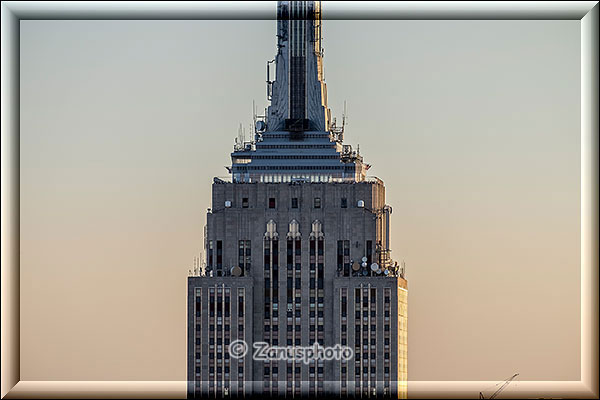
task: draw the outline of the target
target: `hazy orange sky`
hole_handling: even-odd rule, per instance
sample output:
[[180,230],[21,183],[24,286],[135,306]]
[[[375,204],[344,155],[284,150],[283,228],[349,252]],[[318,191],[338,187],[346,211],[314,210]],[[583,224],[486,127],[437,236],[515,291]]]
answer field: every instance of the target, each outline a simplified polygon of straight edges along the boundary
[[[345,99],[348,104],[347,142],[359,145],[366,162],[373,165],[369,172],[384,180],[392,213],[392,256],[406,261],[409,284],[409,380],[499,380],[518,372],[521,380],[579,380],[580,355],[580,21],[492,21],[323,21],[325,76],[332,113],[340,117]],[[194,256],[201,252],[203,229],[213,176],[224,176],[239,123],[250,126],[252,100],[265,107],[265,64],[276,52],[275,21],[21,21],[21,380],[186,380],[186,278]]]

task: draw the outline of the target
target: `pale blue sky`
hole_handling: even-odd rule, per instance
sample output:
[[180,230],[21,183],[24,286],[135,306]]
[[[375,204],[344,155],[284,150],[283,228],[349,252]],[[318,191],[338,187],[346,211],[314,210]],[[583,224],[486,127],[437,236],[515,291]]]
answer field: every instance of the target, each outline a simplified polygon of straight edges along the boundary
[[[359,144],[366,161],[374,166],[368,171],[385,181],[392,214],[392,255],[406,261],[409,284],[409,380],[499,380],[519,371],[523,380],[579,380],[580,43],[578,21],[324,21],[325,75],[332,114],[340,117],[344,99],[348,104],[347,143]],[[199,254],[212,177],[225,175],[239,123],[250,124],[252,100],[265,107],[265,63],[275,55],[275,21],[21,21],[21,374],[23,380],[185,380],[186,277],[193,256]]]

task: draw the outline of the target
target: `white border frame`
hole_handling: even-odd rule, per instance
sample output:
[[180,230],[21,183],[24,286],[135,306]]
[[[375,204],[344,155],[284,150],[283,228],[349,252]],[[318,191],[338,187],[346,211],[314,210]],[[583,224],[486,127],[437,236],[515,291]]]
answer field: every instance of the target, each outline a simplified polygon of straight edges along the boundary
[[[1,95],[1,229],[2,233],[1,254],[1,378],[0,397],[5,398],[180,398],[186,398],[186,381],[145,382],[135,381],[20,381],[19,232],[19,44],[20,20],[35,19],[275,19],[274,2],[119,2],[10,2],[1,3],[2,54]],[[502,393],[504,398],[542,397],[599,398],[598,375],[598,127],[598,22],[599,6],[597,1],[490,1],[434,1],[403,2],[327,2],[323,15],[324,19],[515,19],[525,20],[546,19],[566,19],[581,20],[581,298],[581,379],[577,381],[519,381],[518,389],[509,388]],[[470,398],[490,381],[408,381],[409,397],[414,398]]]

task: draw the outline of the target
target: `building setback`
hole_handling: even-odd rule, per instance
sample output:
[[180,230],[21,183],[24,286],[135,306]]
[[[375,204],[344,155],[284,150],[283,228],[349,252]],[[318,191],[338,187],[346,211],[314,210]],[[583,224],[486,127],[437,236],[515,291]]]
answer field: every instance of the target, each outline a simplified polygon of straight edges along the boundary
[[[278,2],[277,56],[267,64],[267,91],[270,105],[263,116],[255,116],[255,136],[250,142],[237,141],[232,154],[231,181],[215,178],[212,187],[212,206],[207,215],[204,264],[188,278],[188,398],[241,397],[255,395],[295,397],[333,394],[344,397],[373,397],[406,398],[407,362],[407,285],[403,270],[391,259],[389,241],[390,207],[385,204],[385,187],[380,179],[365,176],[369,166],[351,146],[343,144],[343,124],[337,125],[327,106],[327,90],[322,76],[321,13],[320,2]],[[347,346],[354,352],[350,359],[319,359],[307,361],[287,359],[255,360],[253,343],[264,342],[271,346],[294,348],[312,346],[315,342],[324,347]],[[248,352],[240,358],[233,344],[242,339],[248,346]]]

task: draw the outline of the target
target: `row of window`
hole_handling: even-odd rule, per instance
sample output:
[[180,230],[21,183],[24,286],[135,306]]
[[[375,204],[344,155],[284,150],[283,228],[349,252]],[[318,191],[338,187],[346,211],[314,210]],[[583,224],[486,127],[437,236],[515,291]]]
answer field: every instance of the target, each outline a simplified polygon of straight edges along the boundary
[[[309,244],[309,271],[310,275],[309,284],[309,306],[310,310],[309,339],[309,343],[317,342],[323,345],[324,339],[324,317],[323,313],[324,289],[324,241],[321,237],[317,240],[312,238]],[[320,392],[321,385],[323,384],[323,375],[322,368],[318,368],[316,377],[309,374],[309,385],[310,393]],[[315,320],[315,308],[319,310]],[[319,360],[319,365],[322,365],[322,360]],[[312,365],[316,363],[313,360]]]
[[[313,197],[313,208],[321,208],[322,203],[320,197]],[[276,198],[270,197],[268,200],[268,208],[272,209],[277,208],[276,203]],[[299,209],[299,198],[295,197],[291,199],[291,208],[295,209]],[[340,199],[340,208],[348,208],[348,199],[344,197]],[[249,198],[245,197],[241,201],[242,208],[249,208]]]
[[[218,286],[209,288],[209,330],[208,334],[209,348],[209,352],[208,356],[209,362],[209,381],[222,383],[228,386],[230,378],[229,375],[230,361],[229,352],[223,352],[223,345],[227,346],[231,341],[230,325],[231,321],[230,315],[231,307],[230,289]],[[217,317],[215,320],[215,311],[216,310]]]
[[[264,133],[262,137],[269,139],[289,139],[290,135],[289,133],[281,134]],[[321,133],[304,133],[304,138],[320,138],[320,139],[329,137],[329,133],[328,132],[325,132]]]
[[[375,387],[376,367],[371,364],[369,368],[369,356],[373,362],[376,358],[376,346],[369,345],[377,329],[377,318],[369,317],[362,321],[359,319],[355,319],[355,380],[364,386],[370,386]],[[355,311],[367,312],[368,316],[373,311],[377,314],[376,302],[377,290],[376,288],[361,287],[363,288],[355,288]],[[360,346],[366,341],[367,345]],[[363,374],[361,383],[361,369]],[[369,380],[369,370],[371,374]]]
[[314,149],[321,148],[319,149],[330,148],[336,148],[336,144],[318,145],[275,145],[261,144],[257,144],[256,146],[257,148],[266,149]]
[[337,165],[333,166],[325,165],[293,165],[271,166],[239,166],[235,165],[231,167],[235,171],[264,170],[342,170],[353,171],[356,167],[353,165]]
[[[264,319],[263,340],[272,345],[278,345],[278,339],[271,337],[271,330],[276,333],[278,330],[277,317],[278,319],[278,285],[279,243],[277,239],[269,239],[264,241],[264,288],[265,292],[264,305]],[[273,368],[273,373],[276,377],[276,362],[264,361],[264,374],[265,390],[270,390],[270,378],[275,378],[270,374],[270,369]]]
[[[350,263],[350,240],[337,240],[337,268],[339,276],[354,276],[366,270],[368,275],[376,274],[369,268],[373,261],[373,247],[371,240],[366,241],[365,252],[366,260],[361,264],[357,264],[363,268],[358,269]],[[236,276],[244,276],[246,272],[250,270],[251,266],[251,240],[239,240],[238,257],[238,264],[237,271],[235,268],[230,271],[225,271],[225,274],[230,274]],[[216,264],[214,263],[215,259],[215,254],[212,240],[209,240],[207,248],[207,265],[209,268],[216,267],[215,275],[219,276],[223,275],[223,243],[219,240],[216,241]],[[273,270],[276,275],[278,268],[278,253],[273,256],[277,259],[273,265]],[[317,255],[322,256],[324,251],[323,246],[319,246]],[[271,198],[268,205],[275,207],[275,199]],[[315,204],[316,208],[320,208],[320,198],[314,198],[318,200]],[[271,266],[265,257],[265,268],[269,269]],[[297,198],[292,198],[292,206],[297,205]],[[270,248],[265,248],[265,256],[268,256]],[[298,246],[295,251],[298,256],[300,249]],[[299,288],[300,282],[296,282],[296,288]],[[315,287],[311,280],[311,289]],[[277,291],[275,283],[273,289]],[[299,263],[295,267],[300,268]],[[319,290],[323,287],[318,286]],[[290,250],[288,245],[288,254]]]
[[[274,373],[275,374],[279,372],[279,370],[278,366],[276,366],[270,367],[267,366],[263,367],[264,374]],[[287,366],[285,371],[289,374],[294,373],[298,373],[298,375],[301,371],[301,367],[299,366],[291,367],[293,366]],[[309,369],[309,373],[315,373],[315,367],[310,367]],[[323,373],[323,367],[318,367],[317,369],[317,373]]]
[[[347,318],[348,302],[347,298],[348,294],[347,288],[341,288],[341,314],[340,335],[341,345],[346,346],[348,341],[347,324]],[[342,388],[346,386],[346,382],[348,378],[347,371],[347,362],[345,359],[340,361],[340,376],[342,384]],[[338,244],[338,254],[340,253],[339,248],[340,241]],[[338,258],[338,265],[339,263],[339,256]]]
[[389,328],[389,324],[391,308],[390,298],[391,296],[391,288],[384,288],[384,321],[388,329],[384,331],[384,351],[386,355],[384,358],[384,375],[386,378],[384,381],[384,388],[389,389],[390,385],[390,381],[389,377],[390,371],[390,359],[389,355],[390,347],[390,337],[391,333]]
[[[232,369],[230,353],[226,350],[231,341],[232,322],[231,317],[231,291],[229,287],[217,285],[208,289],[208,308],[209,312],[208,325],[208,371],[209,395],[213,395],[223,389],[224,394],[229,392],[231,379],[237,380],[238,385],[235,391],[238,395],[244,393],[244,359],[237,360],[237,365]],[[201,347],[202,328],[201,319],[202,288],[196,288],[195,292],[196,296],[196,338],[195,342],[196,346],[195,368],[196,376],[196,381],[205,380],[200,378],[203,370],[200,366],[200,362],[203,355]],[[242,339],[244,335],[244,320],[245,288],[237,288],[238,313],[237,330],[237,338]],[[195,389],[197,396],[203,395],[200,385],[196,384]]]
[[199,383],[201,380],[201,372],[202,350],[202,344],[201,339],[202,333],[200,324],[202,315],[202,288],[195,288],[195,314],[194,323],[196,324],[195,339],[195,363],[194,367],[195,371],[195,382],[194,389],[197,397],[201,396],[201,389]]
[[247,163],[246,161],[248,158],[253,159],[340,159],[339,155],[254,155],[238,159],[233,159],[234,163]]
[[354,169],[351,170],[321,173],[274,173],[270,174],[266,173],[261,173],[235,172],[233,175],[233,182],[238,183],[289,183],[294,184],[303,182],[304,183],[351,183],[356,182],[357,176]]

